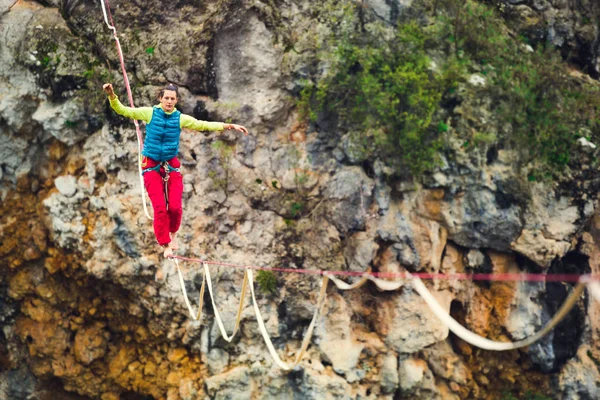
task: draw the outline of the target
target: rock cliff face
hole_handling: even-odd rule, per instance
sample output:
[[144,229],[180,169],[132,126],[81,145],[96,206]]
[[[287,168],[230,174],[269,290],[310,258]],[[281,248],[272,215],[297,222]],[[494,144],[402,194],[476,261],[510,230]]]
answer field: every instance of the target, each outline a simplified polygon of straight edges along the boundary
[[[496,353],[475,349],[448,332],[410,287],[384,293],[369,285],[346,293],[331,287],[310,348],[300,368],[288,373],[275,367],[261,338],[250,302],[243,309],[241,334],[230,344],[221,339],[212,308],[206,305],[201,322],[189,319],[172,262],[162,258],[149,221],[143,214],[137,170],[137,144],[132,124],[109,110],[100,85],[109,80],[126,99],[118,59],[98,3],[75,0],[0,1],[0,210],[0,399],[126,399],[419,398],[423,399],[514,398],[530,393],[568,399],[591,399],[600,397],[600,305],[586,296],[548,337],[524,350]],[[378,161],[366,165],[355,161],[344,135],[333,121],[325,121],[314,131],[298,117],[294,99],[328,28],[316,15],[314,3],[301,0],[253,1],[248,0],[154,1],[111,3],[137,105],[153,104],[155,90],[168,81],[181,85],[181,111],[205,120],[230,120],[248,126],[251,136],[183,131],[180,152],[185,188],[180,254],[247,265],[351,271],[524,272],[600,273],[600,213],[597,208],[599,181],[593,161],[599,153],[582,147],[577,170],[556,183],[526,181],[515,166],[515,154],[508,148],[470,155],[457,143],[448,142],[457,156],[418,182],[386,180],[385,166]],[[573,287],[566,284],[437,281],[430,287],[451,315],[477,333],[495,340],[518,340],[537,332],[552,316]],[[494,1],[512,29],[558,46],[584,72],[596,78],[600,72],[600,10],[594,1],[505,1]],[[276,274],[276,292],[259,294],[259,303],[280,355],[291,360],[314,310],[319,281],[315,276]],[[233,326],[243,277],[241,271],[212,266],[219,309],[229,330]],[[414,1],[362,1],[363,12],[389,22],[410,11]],[[462,89],[462,107],[486,114],[476,79]],[[199,264],[183,263],[188,292],[197,294],[203,277]]]

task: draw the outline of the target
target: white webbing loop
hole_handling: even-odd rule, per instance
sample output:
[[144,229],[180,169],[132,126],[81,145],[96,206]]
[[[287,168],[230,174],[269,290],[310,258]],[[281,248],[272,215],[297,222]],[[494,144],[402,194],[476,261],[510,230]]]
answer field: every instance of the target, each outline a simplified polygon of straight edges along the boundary
[[239,306],[234,329],[230,337],[225,329],[216,304],[213,292],[212,283],[211,277],[208,265],[207,263],[203,263],[205,274],[208,285],[209,292],[216,320],[222,336],[227,342],[231,342],[237,332],[240,325],[241,316],[243,309],[246,290],[248,280],[248,276],[246,270],[244,273],[244,278],[242,286]]
[[[407,274],[416,291],[424,300],[432,311],[448,329],[466,342],[481,349],[497,351],[510,350],[528,346],[532,344],[550,332],[568,313],[573,307],[584,289],[587,281],[588,289],[594,298],[600,301],[600,283],[588,280],[583,277],[555,315],[543,328],[531,337],[515,342],[500,342],[491,340],[483,337],[467,329],[461,325],[453,318],[449,314],[439,303],[419,278],[413,276],[408,273]],[[372,281],[379,288],[386,291],[391,291],[396,290],[404,284],[404,281],[389,281],[380,279],[370,276],[365,276],[359,281],[351,285],[326,273],[324,275],[329,277],[340,290],[351,290],[361,286],[368,280]]]
[[353,284],[349,284],[339,279],[333,275],[325,273],[323,274],[328,277],[336,286],[338,289],[348,291],[346,290],[351,290],[362,287],[368,280],[368,278],[364,277],[363,277],[358,281]]
[[358,288],[364,285],[368,281],[372,281],[380,289],[386,291],[393,291],[397,290],[401,287],[406,283],[405,279],[398,281],[390,281],[382,279],[367,275],[362,277],[359,281],[351,285],[337,278],[333,275],[326,272],[325,271],[324,275],[331,279],[339,290],[350,290]]
[[259,328],[269,351],[275,363],[281,368],[285,370],[290,370],[296,367],[300,362],[311,340],[318,316],[321,313],[325,298],[328,284],[328,277],[324,275],[321,284],[321,289],[318,298],[313,317],[304,338],[300,348],[293,363],[292,364],[288,364],[282,361],[274,347],[264,323],[263,318],[256,300],[253,279],[253,272],[251,269],[247,269],[247,274],[250,286],[253,304]]
[[190,316],[196,321],[201,320],[203,305],[204,292],[205,290],[206,275],[203,276],[203,278],[199,296],[198,312],[195,314],[188,298],[187,292],[185,288],[185,284],[182,272],[178,263],[177,259],[174,259],[178,272],[179,279],[183,294],[185,303],[186,303]]
[[108,28],[112,30],[116,38],[116,28],[109,23],[107,13],[105,6],[104,0],[100,0],[101,5],[105,22]]
[[487,339],[468,330],[461,325],[453,318],[446,311],[432,295],[419,278],[413,277],[412,283],[415,289],[428,305],[432,311],[453,333],[466,342],[472,345],[485,350],[500,351],[517,349],[523,347],[529,346],[544,336],[549,332],[563,319],[576,303],[585,286],[583,283],[578,283],[573,291],[565,301],[555,316],[539,331],[531,337],[515,342],[500,342]]
[[394,281],[390,281],[370,276],[366,277],[377,285],[376,286],[382,290],[387,291],[393,291],[397,290],[401,287],[406,283],[406,280]]

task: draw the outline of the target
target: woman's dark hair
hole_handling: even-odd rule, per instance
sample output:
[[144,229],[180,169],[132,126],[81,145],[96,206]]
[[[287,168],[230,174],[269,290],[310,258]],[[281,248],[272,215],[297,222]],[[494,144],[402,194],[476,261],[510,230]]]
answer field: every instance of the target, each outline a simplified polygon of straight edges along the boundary
[[158,99],[161,99],[164,95],[165,90],[174,91],[176,92],[176,97],[179,98],[179,96],[178,87],[174,84],[170,83],[158,91]]

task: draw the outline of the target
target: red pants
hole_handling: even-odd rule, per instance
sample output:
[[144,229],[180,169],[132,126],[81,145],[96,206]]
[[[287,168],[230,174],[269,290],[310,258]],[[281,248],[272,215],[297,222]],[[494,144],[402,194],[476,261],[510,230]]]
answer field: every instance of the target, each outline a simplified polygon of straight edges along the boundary
[[[153,223],[155,235],[159,244],[165,246],[171,242],[169,232],[173,233],[177,232],[180,226],[182,214],[182,197],[183,189],[182,176],[180,172],[170,172],[167,184],[168,210],[165,198],[165,190],[163,178],[166,175],[164,170],[161,166],[160,171],[151,171],[145,172],[143,176],[146,189],[152,204],[154,212],[154,218]],[[142,161],[142,169],[153,167],[161,163],[154,160],[144,157]],[[176,157],[168,161],[169,165],[175,168],[180,168],[180,162]]]

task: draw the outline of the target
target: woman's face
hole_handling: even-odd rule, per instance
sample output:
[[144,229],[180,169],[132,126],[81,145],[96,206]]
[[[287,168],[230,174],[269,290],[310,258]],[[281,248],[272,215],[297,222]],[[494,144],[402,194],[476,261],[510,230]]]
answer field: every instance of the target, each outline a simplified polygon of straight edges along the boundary
[[177,95],[175,91],[171,90],[164,90],[164,92],[163,96],[159,99],[162,107],[164,111],[168,112],[172,112],[174,110],[175,106],[177,103]]

